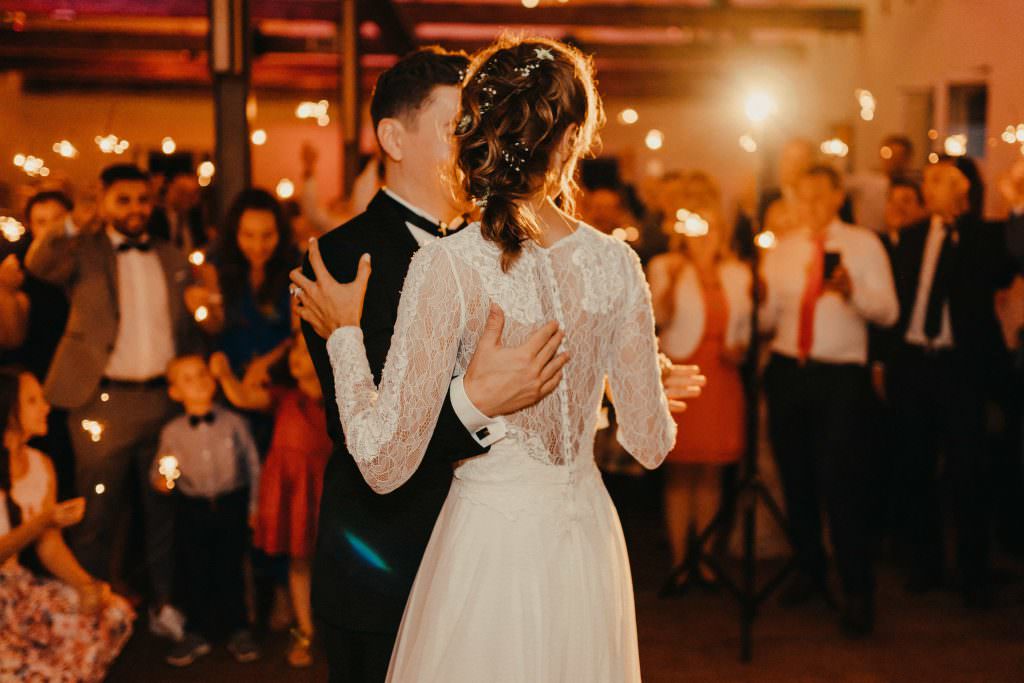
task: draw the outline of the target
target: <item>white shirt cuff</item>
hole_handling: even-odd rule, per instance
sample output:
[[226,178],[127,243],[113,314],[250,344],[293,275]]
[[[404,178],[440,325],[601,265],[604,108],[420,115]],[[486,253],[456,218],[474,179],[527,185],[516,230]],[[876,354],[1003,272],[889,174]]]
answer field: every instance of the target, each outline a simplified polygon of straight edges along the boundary
[[507,430],[505,422],[501,417],[495,418],[490,418],[479,411],[469,398],[464,387],[464,376],[459,376],[452,380],[450,387],[450,397],[454,411],[459,419],[477,442],[485,448],[505,438]]

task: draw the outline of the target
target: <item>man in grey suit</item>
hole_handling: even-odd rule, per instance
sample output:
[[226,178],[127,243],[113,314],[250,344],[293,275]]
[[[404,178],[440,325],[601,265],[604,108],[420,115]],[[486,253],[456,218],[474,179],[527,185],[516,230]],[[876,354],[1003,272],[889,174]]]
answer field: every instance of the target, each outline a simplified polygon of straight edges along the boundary
[[175,356],[199,350],[201,339],[196,326],[184,305],[183,293],[191,274],[184,255],[170,244],[145,233],[152,209],[149,176],[133,164],[121,164],[107,167],[101,174],[103,190],[98,231],[76,232],[61,227],[35,240],[26,257],[26,268],[39,278],[66,288],[71,305],[68,323],[45,381],[46,396],[53,405],[69,410],[69,423],[76,465],[76,488],[87,501],[85,517],[75,531],[72,545],[80,562],[93,576],[109,579],[111,551],[118,512],[126,500],[131,476],[136,476],[143,503],[146,560],[153,597],[149,624],[155,633],[179,640],[182,635],[183,619],[171,605],[173,516],[172,501],[155,493],[148,483],[159,431],[176,411],[166,391],[165,368]]

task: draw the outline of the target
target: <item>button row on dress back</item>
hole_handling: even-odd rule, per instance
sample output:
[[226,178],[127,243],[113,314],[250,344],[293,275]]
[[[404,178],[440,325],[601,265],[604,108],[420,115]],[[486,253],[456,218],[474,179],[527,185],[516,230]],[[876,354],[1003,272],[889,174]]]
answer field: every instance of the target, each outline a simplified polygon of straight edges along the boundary
[[[570,467],[574,459],[571,455],[570,419],[568,404],[568,382],[564,372],[556,391],[560,400],[560,406],[562,421],[561,431],[563,454],[562,452],[563,465]],[[551,253],[547,250],[539,250],[541,255],[540,261],[550,288],[551,301],[556,319],[563,332],[568,332],[563,308],[557,282],[551,262]],[[564,337],[559,349],[564,351],[565,345]]]

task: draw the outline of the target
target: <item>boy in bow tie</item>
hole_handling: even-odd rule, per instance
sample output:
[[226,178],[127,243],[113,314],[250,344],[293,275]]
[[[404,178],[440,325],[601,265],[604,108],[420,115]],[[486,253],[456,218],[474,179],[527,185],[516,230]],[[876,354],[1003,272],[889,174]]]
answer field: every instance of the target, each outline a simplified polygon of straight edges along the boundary
[[151,469],[151,481],[158,492],[177,494],[177,555],[181,563],[188,631],[183,640],[175,645],[166,660],[174,666],[186,666],[210,651],[209,640],[229,634],[228,649],[238,662],[252,662],[260,656],[247,626],[243,587],[243,560],[246,548],[247,528],[254,517],[260,464],[257,449],[244,419],[236,413],[214,403],[217,384],[207,364],[200,355],[179,356],[167,366],[168,396],[183,406],[185,412],[163,427],[158,450]]

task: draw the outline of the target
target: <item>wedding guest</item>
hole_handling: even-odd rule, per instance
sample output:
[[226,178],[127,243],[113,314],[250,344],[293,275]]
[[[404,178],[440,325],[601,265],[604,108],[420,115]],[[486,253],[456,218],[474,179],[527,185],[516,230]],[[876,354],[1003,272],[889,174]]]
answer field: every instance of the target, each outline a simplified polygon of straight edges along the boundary
[[168,177],[162,205],[154,207],[150,220],[149,233],[168,241],[186,254],[203,247],[208,243],[208,237],[201,202],[201,190],[195,173],[180,171]]
[[[39,383],[31,373],[10,368],[0,369],[0,420],[4,426],[0,458],[0,644],[0,681],[74,680],[91,683],[100,681],[131,635],[134,614],[129,604],[82,568],[63,540],[61,530],[81,522],[86,507],[82,497],[57,503],[54,469],[45,455],[27,445],[30,439],[46,434],[48,406]],[[18,563],[18,554],[31,546],[51,578],[38,577]]]
[[980,218],[980,176],[970,158],[946,158],[925,168],[923,190],[929,216],[902,231],[892,259],[901,313],[882,358],[888,394],[900,438],[897,491],[905,501],[903,520],[913,562],[906,590],[922,594],[945,584],[945,555],[938,473],[940,449],[944,472],[952,492],[952,510],[957,529],[957,564],[965,603],[983,607],[991,602],[988,494],[986,490],[985,403],[993,378],[1009,371],[1008,355],[995,311],[995,291],[1009,285],[1015,271],[1007,253],[1002,226],[987,224]]
[[317,520],[325,467],[333,446],[327,434],[322,391],[302,334],[295,334],[289,354],[288,365],[296,386],[267,388],[263,385],[243,382],[234,376],[224,354],[215,354],[211,359],[211,371],[220,382],[227,398],[235,407],[248,410],[272,410],[274,414],[274,430],[270,449],[261,475],[254,544],[270,555],[287,555],[291,606],[297,622],[287,656],[288,663],[296,668],[312,665],[311,647],[314,631],[310,600],[311,560],[316,538]]
[[190,355],[176,358],[167,367],[168,395],[183,406],[184,413],[169,422],[161,429],[159,446],[149,471],[153,489],[160,495],[175,494],[176,516],[176,554],[181,563],[187,630],[183,639],[174,645],[166,661],[173,666],[186,667],[211,650],[210,642],[228,635],[227,650],[241,663],[255,661],[261,655],[248,628],[244,599],[243,561],[247,544],[248,528],[254,521],[260,468],[257,450],[244,418],[214,403],[217,383],[202,356]]
[[683,563],[689,536],[704,530],[716,513],[720,504],[722,466],[737,462],[745,447],[745,411],[743,386],[739,368],[750,340],[751,286],[750,270],[731,251],[717,187],[704,173],[688,174],[687,192],[682,200],[685,207],[707,225],[703,229],[680,234],[673,230],[669,252],[653,258],[647,269],[661,350],[675,362],[698,365],[709,380],[700,400],[693,403],[685,413],[674,415],[680,430],[674,449],[668,454],[665,490],[665,516],[674,566]]
[[170,605],[172,576],[170,553],[174,510],[146,484],[159,429],[176,410],[166,393],[165,369],[171,358],[200,346],[198,331],[183,304],[184,289],[188,284],[191,269],[179,249],[146,233],[152,206],[148,175],[133,164],[115,164],[102,171],[101,228],[95,232],[80,232],[71,226],[50,232],[33,242],[26,257],[27,270],[44,281],[66,288],[70,301],[70,317],[44,384],[49,402],[69,411],[68,423],[76,462],[76,488],[87,501],[85,517],[72,536],[76,555],[91,574],[109,580],[116,522],[128,497],[129,474],[140,483],[145,534],[145,551],[151,590],[150,627],[156,634],[179,640],[183,635],[183,617]]
[[795,183],[794,208],[799,228],[766,253],[764,264],[766,295],[761,324],[774,331],[773,354],[765,375],[773,450],[778,463],[796,554],[798,573],[782,593],[784,604],[801,604],[818,595],[827,595],[825,554],[820,523],[822,504],[827,514],[835,558],[845,596],[840,626],[847,636],[861,636],[872,632],[874,619],[874,573],[868,526],[867,406],[871,396],[868,372],[868,324],[891,325],[897,321],[899,310],[888,260],[879,239],[871,231],[842,222],[837,215],[845,197],[838,173],[829,166],[812,166]]

